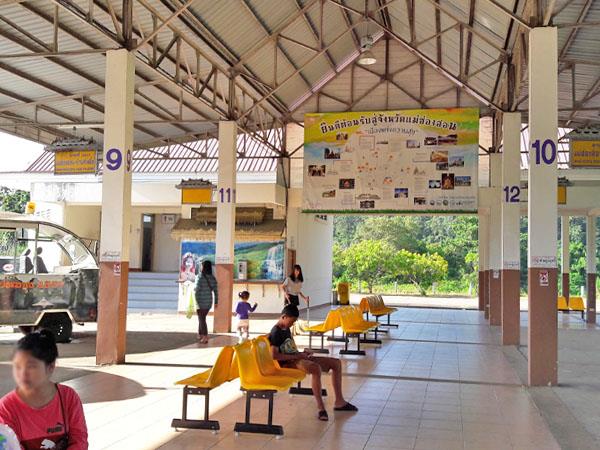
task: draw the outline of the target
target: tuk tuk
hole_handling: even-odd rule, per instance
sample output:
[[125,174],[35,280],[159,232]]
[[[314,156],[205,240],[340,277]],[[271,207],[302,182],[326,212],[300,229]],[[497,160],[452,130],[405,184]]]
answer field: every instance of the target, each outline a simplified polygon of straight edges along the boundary
[[63,227],[43,220],[37,216],[0,212],[0,325],[10,325],[19,327],[24,333],[37,328],[49,328],[55,335],[58,342],[70,342],[74,322],[79,324],[96,321],[97,314],[99,267],[95,257],[78,236]]

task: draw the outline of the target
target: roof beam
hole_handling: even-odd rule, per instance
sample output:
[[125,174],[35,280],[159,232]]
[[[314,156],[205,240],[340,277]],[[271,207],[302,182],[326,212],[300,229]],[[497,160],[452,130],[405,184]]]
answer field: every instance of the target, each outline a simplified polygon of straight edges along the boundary
[[233,69],[240,70],[242,69],[244,64],[259,51],[269,42],[277,37],[281,33],[298,19],[302,15],[321,0],[309,0],[303,7],[288,17],[283,23],[273,30],[270,35],[262,39],[256,43],[248,50],[246,52],[239,56],[238,62],[233,66]]
[[[380,23],[369,14],[368,19],[375,24],[385,32],[387,32],[392,38],[398,42],[411,53],[421,59],[458,86],[462,88],[468,93],[486,105],[501,112],[502,108],[476,89],[468,84],[468,82],[464,82],[457,78],[454,74],[444,67],[439,65],[432,59],[396,33]],[[362,11],[357,10],[346,5],[342,5],[336,0],[327,0],[334,4],[348,10],[360,16],[364,15]],[[435,4],[434,0],[429,0]],[[469,25],[462,24],[466,27]]]
[[[559,61],[566,56],[568,52],[578,33],[579,29],[575,28],[570,31],[568,36],[559,53]],[[577,18],[576,23],[579,24],[584,20],[594,0],[587,0],[583,5],[581,9]]]
[[505,15],[509,17],[517,22],[527,30],[532,29],[528,22],[496,1],[497,0],[484,0],[495,7]]

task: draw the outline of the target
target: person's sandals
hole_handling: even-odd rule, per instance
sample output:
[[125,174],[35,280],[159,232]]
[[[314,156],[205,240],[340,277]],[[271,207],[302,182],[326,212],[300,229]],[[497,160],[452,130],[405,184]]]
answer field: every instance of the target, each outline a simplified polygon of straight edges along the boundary
[[321,421],[328,421],[328,414],[326,410],[322,410],[318,412],[318,419]]
[[354,411],[354,412],[358,411],[358,408],[350,403],[349,402],[345,402],[347,403],[344,406],[340,407],[334,407],[334,411]]

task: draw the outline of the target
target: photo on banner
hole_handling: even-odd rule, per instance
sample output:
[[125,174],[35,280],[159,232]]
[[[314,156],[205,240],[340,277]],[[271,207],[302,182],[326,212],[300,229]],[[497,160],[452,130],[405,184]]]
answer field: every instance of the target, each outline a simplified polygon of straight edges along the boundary
[[361,212],[366,213],[389,212],[471,212],[477,211],[479,114],[478,108],[382,111],[310,114],[305,115],[303,211],[308,212]]

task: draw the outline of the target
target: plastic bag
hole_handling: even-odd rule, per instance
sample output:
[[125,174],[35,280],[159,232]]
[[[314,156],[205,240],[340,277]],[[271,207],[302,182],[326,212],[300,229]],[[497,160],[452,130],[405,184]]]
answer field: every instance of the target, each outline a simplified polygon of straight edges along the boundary
[[186,317],[187,319],[191,319],[195,313],[196,312],[196,308],[194,292],[193,288],[192,288],[188,286],[188,304],[186,313]]

